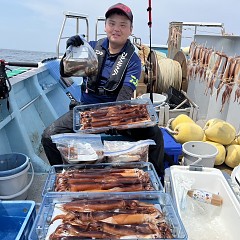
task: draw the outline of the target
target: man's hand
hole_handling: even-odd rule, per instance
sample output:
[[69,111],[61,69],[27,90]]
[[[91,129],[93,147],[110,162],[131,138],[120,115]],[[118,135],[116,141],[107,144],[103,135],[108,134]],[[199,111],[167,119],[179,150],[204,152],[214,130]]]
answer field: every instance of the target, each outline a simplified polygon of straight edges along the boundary
[[75,100],[71,100],[69,106],[69,110],[71,110],[76,106],[82,105],[80,104],[82,103]]
[[119,135],[118,131],[115,129],[110,129],[104,132],[106,133],[104,134],[114,136]]
[[79,35],[76,35],[71,37],[67,40],[66,44],[66,48],[67,48],[71,45],[77,47],[81,45],[84,45],[84,43],[82,39],[81,39]]
[[131,100],[132,94],[133,96],[133,91],[131,87],[125,86],[123,86],[120,90],[116,100],[117,101]]

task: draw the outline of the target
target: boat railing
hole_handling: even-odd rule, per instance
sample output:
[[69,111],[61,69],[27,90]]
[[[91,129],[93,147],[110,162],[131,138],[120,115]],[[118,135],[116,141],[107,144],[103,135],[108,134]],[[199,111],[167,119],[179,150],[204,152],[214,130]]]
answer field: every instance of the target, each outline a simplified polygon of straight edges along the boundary
[[105,22],[106,18],[104,17],[98,17],[96,21],[95,30],[95,38],[96,42],[99,38],[99,37],[104,36],[106,36],[106,33],[99,33],[99,24]]
[[57,43],[56,51],[57,57],[58,59],[60,56],[60,44],[61,40],[69,38],[69,36],[63,36],[64,29],[66,24],[66,22],[68,19],[72,19],[76,20],[76,34],[80,34],[79,29],[80,31],[80,20],[86,23],[86,29],[85,33],[80,33],[83,34],[85,36],[87,41],[89,41],[89,24],[88,15],[71,12],[67,11],[68,12],[64,12],[65,17],[64,18],[60,32]]

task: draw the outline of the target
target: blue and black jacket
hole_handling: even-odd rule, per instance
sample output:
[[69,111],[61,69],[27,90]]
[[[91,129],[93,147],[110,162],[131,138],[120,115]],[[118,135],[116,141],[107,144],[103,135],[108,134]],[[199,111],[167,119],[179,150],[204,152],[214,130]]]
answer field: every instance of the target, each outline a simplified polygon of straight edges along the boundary
[[81,102],[89,104],[94,103],[107,102],[111,102],[116,101],[120,89],[124,86],[130,87],[133,91],[136,89],[141,73],[141,62],[138,56],[134,51],[134,47],[129,39],[125,45],[122,49],[118,54],[110,54],[108,49],[109,43],[108,39],[104,38],[97,41],[88,42],[95,51],[98,57],[98,72],[97,76],[91,77],[85,77],[83,81],[81,98]]

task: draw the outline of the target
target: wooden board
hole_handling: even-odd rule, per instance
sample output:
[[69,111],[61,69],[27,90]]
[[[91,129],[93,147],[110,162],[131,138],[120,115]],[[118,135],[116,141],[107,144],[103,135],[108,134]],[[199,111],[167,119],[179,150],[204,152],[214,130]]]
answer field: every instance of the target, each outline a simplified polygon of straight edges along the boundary
[[182,84],[181,89],[186,92],[187,92],[188,85],[187,76],[187,60],[185,55],[182,51],[178,51],[175,55],[173,59],[174,60],[179,62],[181,66],[182,70]]

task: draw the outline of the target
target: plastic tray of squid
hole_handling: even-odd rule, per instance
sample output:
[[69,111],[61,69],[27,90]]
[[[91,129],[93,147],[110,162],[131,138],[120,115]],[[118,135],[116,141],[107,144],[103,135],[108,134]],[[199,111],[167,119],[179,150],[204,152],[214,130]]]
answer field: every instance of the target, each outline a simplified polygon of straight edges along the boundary
[[158,239],[186,239],[186,232],[178,215],[173,207],[170,195],[160,192],[155,191],[150,194],[142,193],[132,193],[80,194],[76,197],[56,195],[50,193],[46,194],[43,201],[32,229],[30,240],[38,239],[55,240],[62,239],[66,240],[71,239]]
[[110,163],[88,164],[80,164],[58,165],[52,166],[49,172],[42,194],[44,196],[48,192],[122,192],[151,191],[163,191],[163,187],[152,163],[148,162],[132,162],[128,163]]
[[121,130],[132,128],[139,128],[153,126],[157,124],[158,118],[155,110],[152,104],[150,99],[134,99],[132,100],[122,101],[105,103],[97,104],[81,105],[74,107],[73,112],[73,128],[75,132],[92,133],[97,133],[104,132],[110,129],[114,129]]

